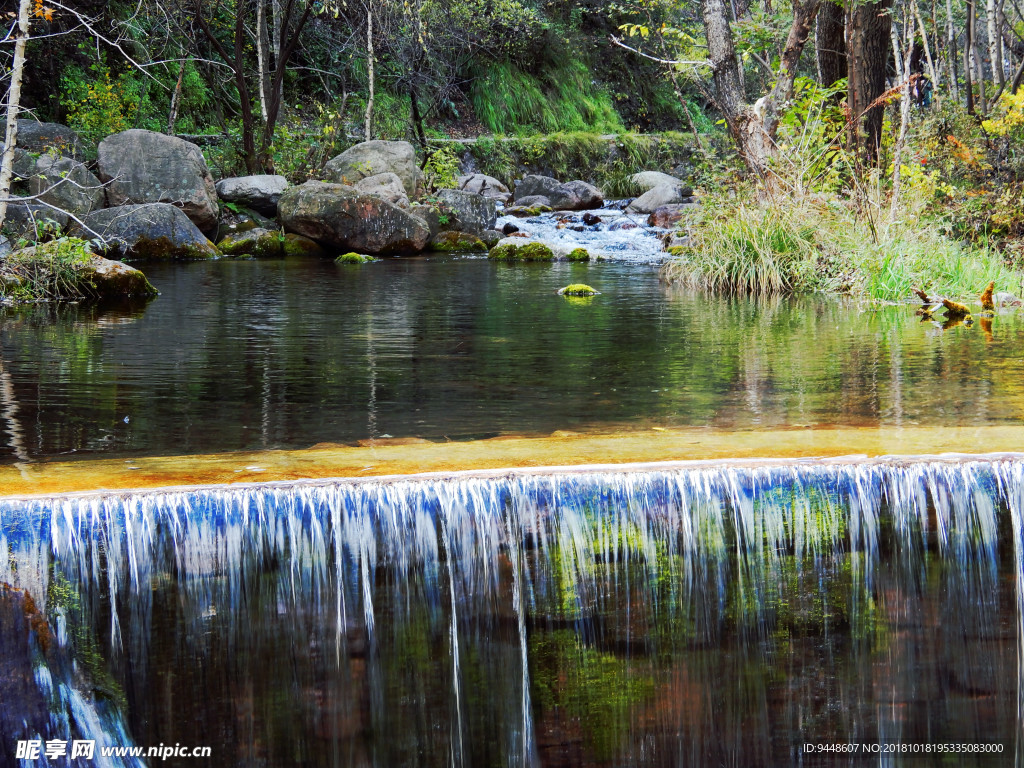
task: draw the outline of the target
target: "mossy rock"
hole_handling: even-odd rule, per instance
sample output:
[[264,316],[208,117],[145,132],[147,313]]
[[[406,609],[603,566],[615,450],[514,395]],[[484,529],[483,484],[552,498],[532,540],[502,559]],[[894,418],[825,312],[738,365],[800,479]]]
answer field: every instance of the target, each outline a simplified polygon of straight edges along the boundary
[[586,297],[598,295],[601,293],[587,284],[571,284],[559,290],[558,295],[578,297]]
[[336,262],[342,264],[363,264],[376,261],[376,259],[371,256],[351,252],[338,256],[335,260]]
[[583,248],[577,248],[566,254],[566,260],[573,262],[590,262],[591,256],[587,250]]
[[256,228],[227,235],[216,245],[224,255],[237,256],[246,255],[258,258],[279,257],[283,255],[283,238],[279,232],[261,228]]
[[282,252],[285,257],[325,257],[329,254],[322,246],[312,239],[299,235],[291,233],[285,233],[282,245]]
[[542,243],[526,241],[521,244],[506,241],[501,242],[491,250],[488,257],[491,259],[509,261],[555,261],[556,257],[552,249]]
[[487,245],[476,236],[466,232],[450,231],[444,231],[437,234],[430,242],[429,249],[434,251],[455,253],[478,252],[487,252]]
[[544,213],[552,212],[553,209],[549,206],[543,205],[535,206],[514,206],[505,208],[502,215],[510,215],[519,218],[528,218],[538,216]]

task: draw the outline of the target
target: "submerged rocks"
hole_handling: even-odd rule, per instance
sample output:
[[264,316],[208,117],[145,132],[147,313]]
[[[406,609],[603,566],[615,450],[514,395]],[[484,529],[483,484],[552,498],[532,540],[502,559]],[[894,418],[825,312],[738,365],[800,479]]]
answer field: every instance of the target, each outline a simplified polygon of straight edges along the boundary
[[144,130],[134,129],[106,137],[99,146],[97,163],[100,177],[107,185],[107,199],[111,207],[147,203],[167,203],[178,207],[204,233],[215,234],[218,226],[217,193],[200,148],[194,144],[175,137]]
[[597,188],[584,181],[571,181],[563,184],[554,178],[538,175],[527,175],[516,186],[514,199],[518,206],[529,207],[540,205],[546,205],[556,210],[582,210],[602,207],[603,203],[603,195]]
[[221,200],[243,208],[249,208],[265,216],[272,218],[277,216],[278,200],[289,184],[284,176],[276,175],[252,175],[240,177],[230,177],[218,181],[215,186],[217,194]]
[[204,259],[220,257],[219,251],[200,231],[179,208],[165,203],[120,206],[93,212],[83,219],[87,229],[77,228],[76,233],[88,239],[99,235],[106,243],[107,254],[120,259]]
[[591,257],[588,251],[583,248],[569,246],[557,243],[544,243],[513,237],[508,237],[501,240],[491,248],[487,258],[498,260],[509,261],[573,261],[578,262],[589,261]]
[[459,190],[491,199],[497,202],[506,203],[511,199],[511,190],[496,178],[479,173],[458,177],[458,186]]
[[399,177],[408,195],[413,198],[418,194],[423,184],[424,176],[417,160],[414,148],[409,142],[376,140],[359,143],[330,160],[325,166],[324,171],[326,181],[342,184],[353,185],[362,179],[385,173],[392,173]]
[[344,185],[312,181],[289,189],[282,195],[279,205],[279,218],[285,230],[308,237],[330,248],[351,250],[373,254],[388,254],[423,251],[430,237],[430,229],[422,219],[378,197],[359,194],[354,188]]

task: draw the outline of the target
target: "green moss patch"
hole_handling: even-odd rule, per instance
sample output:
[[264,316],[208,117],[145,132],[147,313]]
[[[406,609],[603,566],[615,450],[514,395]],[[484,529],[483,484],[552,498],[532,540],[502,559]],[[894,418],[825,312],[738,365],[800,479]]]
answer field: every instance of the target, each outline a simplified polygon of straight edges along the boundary
[[363,264],[373,262],[377,260],[374,257],[353,252],[350,252],[339,256],[335,259],[336,263],[345,264]]
[[587,284],[571,284],[559,290],[557,294],[565,296],[591,296],[598,295],[601,293]]
[[495,260],[514,261],[553,261],[557,259],[551,248],[541,243],[524,241],[522,245],[508,242],[500,243],[491,250],[488,257]]

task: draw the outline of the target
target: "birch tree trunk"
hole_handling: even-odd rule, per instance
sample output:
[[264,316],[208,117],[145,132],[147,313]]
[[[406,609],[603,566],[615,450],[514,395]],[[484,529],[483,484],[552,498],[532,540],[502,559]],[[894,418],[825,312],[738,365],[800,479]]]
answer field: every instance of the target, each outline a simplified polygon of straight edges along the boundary
[[259,76],[258,88],[260,101],[262,119],[265,124],[268,119],[268,111],[267,106],[269,91],[269,38],[266,11],[265,0],[257,0],[257,27],[256,31],[257,61]]
[[373,37],[373,11],[372,4],[368,2],[367,7],[367,47],[368,69],[368,97],[365,118],[364,141],[372,140],[372,121],[374,106],[375,80],[375,57]]
[[958,102],[960,98],[959,87],[957,76],[957,62],[956,34],[953,21],[952,0],[946,0],[946,18],[947,46],[946,57],[947,55],[948,74],[954,100]]
[[996,0],[986,0],[986,11],[988,31],[988,42],[990,62],[993,72],[994,83],[1000,88],[1004,85],[1005,77],[1003,69],[1003,61],[1001,39],[998,29],[999,25],[999,17]]
[[11,74],[11,81],[8,97],[4,152],[0,164],[0,225],[2,225],[6,217],[11,188],[13,172],[14,150],[16,145],[18,128],[17,121],[20,110],[20,97],[25,65],[25,50],[29,35],[31,0],[20,0],[17,26],[15,50]]

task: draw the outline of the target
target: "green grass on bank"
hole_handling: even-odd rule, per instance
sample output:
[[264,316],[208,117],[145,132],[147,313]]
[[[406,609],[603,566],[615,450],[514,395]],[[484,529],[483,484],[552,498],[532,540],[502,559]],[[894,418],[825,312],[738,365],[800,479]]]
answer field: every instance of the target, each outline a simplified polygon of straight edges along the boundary
[[666,278],[692,287],[721,292],[763,295],[809,292],[838,292],[883,301],[899,301],[911,296],[911,287],[920,287],[930,294],[966,298],[978,295],[991,280],[1000,289],[1020,294],[1024,273],[1006,265],[997,251],[951,240],[942,234],[938,223],[909,210],[891,220],[887,209],[876,209],[873,214],[855,211],[848,201],[820,195],[758,199],[748,194],[706,196],[700,218],[690,224],[691,246],[678,250],[676,259],[666,266]]

